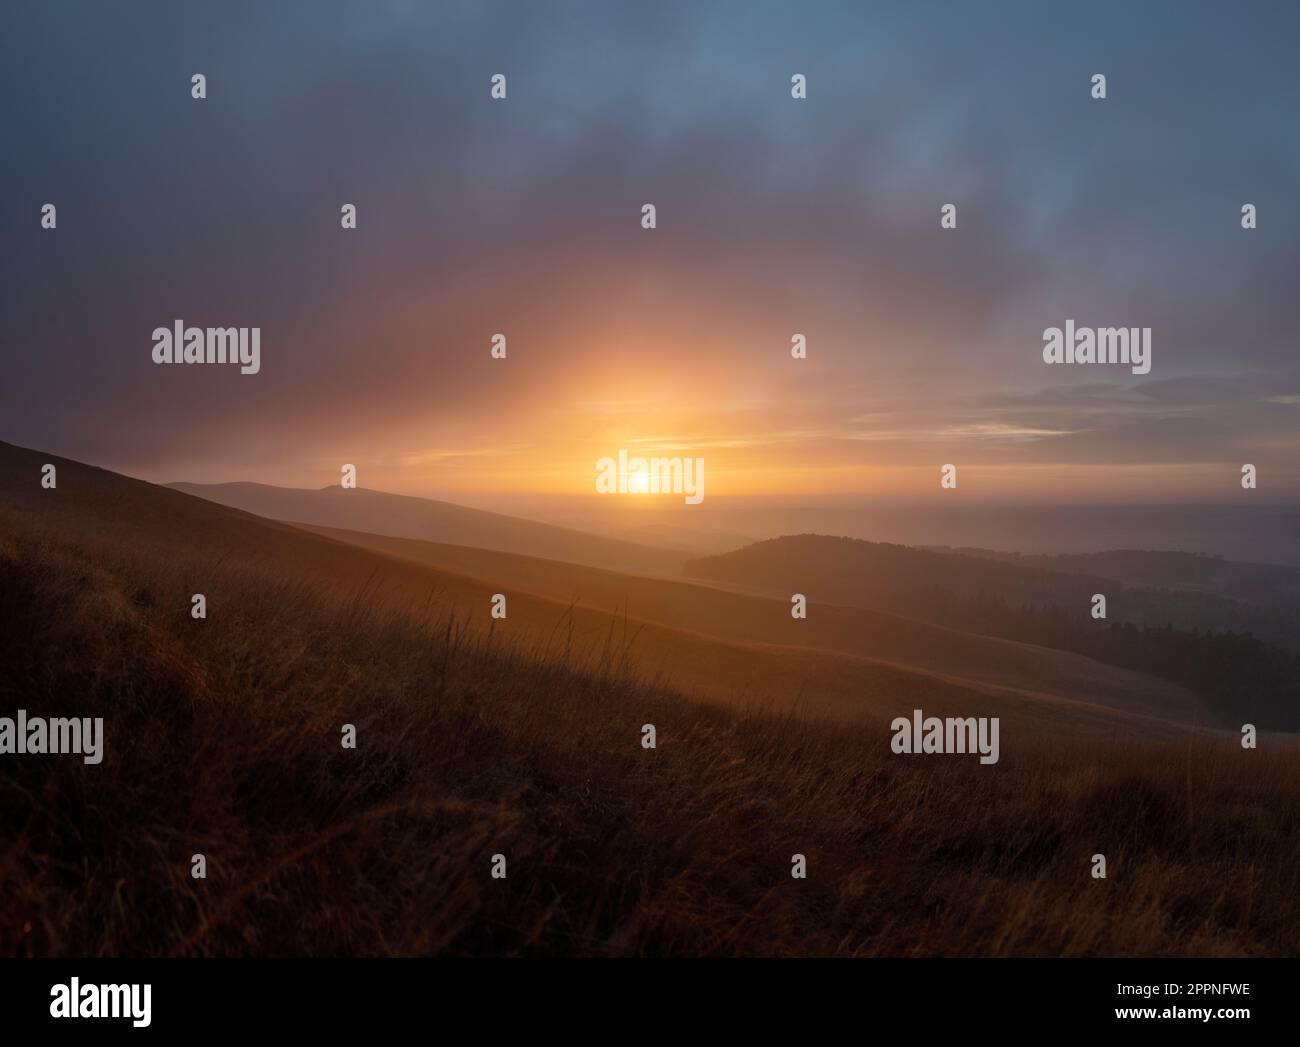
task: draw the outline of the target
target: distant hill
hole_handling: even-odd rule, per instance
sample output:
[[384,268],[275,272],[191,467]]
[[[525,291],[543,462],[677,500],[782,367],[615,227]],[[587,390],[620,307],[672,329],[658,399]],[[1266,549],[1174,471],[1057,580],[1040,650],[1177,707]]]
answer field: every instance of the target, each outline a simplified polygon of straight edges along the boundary
[[[1213,559],[1161,554],[1126,553],[1042,558],[919,549],[834,536],[802,534],[760,542],[727,554],[691,560],[684,570],[688,577],[705,578],[774,595],[801,592],[810,600],[883,611],[955,629],[1082,653],[1111,664],[1138,668],[1195,687],[1212,699],[1221,714],[1253,710],[1278,725],[1300,726],[1300,654],[1297,650],[1296,610],[1284,602],[1268,604],[1235,599],[1191,586],[1177,589],[1125,584],[1112,575],[1125,572],[1126,577],[1169,577],[1181,566],[1188,579],[1211,577]],[[1111,575],[1052,570],[1036,564],[1042,561],[1073,566],[1097,566]],[[1097,593],[1107,598],[1105,620],[1092,618],[1092,599]]]
[[1173,551],[1139,550],[1115,550],[1092,553],[1050,555],[1009,553],[977,548],[927,547],[930,551],[997,560],[1027,567],[1038,567],[1057,572],[1098,576],[1120,581],[1128,585],[1197,590],[1218,594],[1240,600],[1300,608],[1300,567],[1235,561],[1212,555]]
[[966,619],[954,613],[952,600],[996,599],[1010,606],[1054,607],[1073,613],[1100,592],[1108,599],[1108,619],[1139,625],[1250,633],[1295,650],[1300,641],[1300,569],[1236,562],[1188,553],[1131,551],[1051,556],[1023,555],[976,548],[912,547],[822,535],[797,535],[760,542],[726,554],[689,560],[683,571],[688,576],[745,585],[766,592],[805,591],[798,586],[817,586],[817,599],[888,611],[965,628]]
[[[662,626],[674,630],[676,648],[665,646],[662,665],[682,665],[683,637],[710,638],[720,642],[690,674],[694,686],[711,679],[744,679],[768,694],[783,690],[778,681],[792,680],[793,692],[806,691],[810,702],[823,703],[842,692],[839,680],[866,679],[852,674],[843,677],[838,656],[850,657],[861,668],[862,660],[944,677],[967,686],[972,681],[1057,696],[1182,723],[1208,720],[1208,708],[1189,690],[1141,673],[1117,668],[1068,652],[960,632],[890,614],[854,607],[817,604],[807,620],[793,620],[787,598],[777,599],[679,580],[645,578],[511,554],[323,528],[311,528],[322,535],[496,583],[508,578],[511,592],[522,592],[574,607],[580,619],[595,612],[627,618],[641,631],[638,645],[658,650]],[[895,681],[898,695],[877,693],[870,702],[906,700],[913,687]],[[784,663],[797,658],[807,674],[803,681],[786,676]],[[734,645],[740,645],[749,668],[727,669]]]
[[931,618],[941,610],[930,597],[933,590],[965,598],[996,593],[1011,601],[1083,603],[1107,581],[1102,575],[1058,574],[1041,567],[1021,565],[1018,561],[824,535],[800,534],[758,542],[728,553],[689,560],[683,571],[688,576],[741,584],[772,593],[804,592],[811,600],[870,608]]
[[726,531],[714,531],[664,523],[659,523],[630,528],[627,533],[630,537],[660,547],[684,551],[695,556],[716,554],[736,550],[759,539],[755,536]]
[[457,545],[498,550],[639,574],[678,577],[687,555],[679,551],[630,542],[441,501],[392,494],[360,488],[347,490],[334,486],[314,490],[286,488],[254,483],[201,484],[173,483],[170,488],[267,518]]

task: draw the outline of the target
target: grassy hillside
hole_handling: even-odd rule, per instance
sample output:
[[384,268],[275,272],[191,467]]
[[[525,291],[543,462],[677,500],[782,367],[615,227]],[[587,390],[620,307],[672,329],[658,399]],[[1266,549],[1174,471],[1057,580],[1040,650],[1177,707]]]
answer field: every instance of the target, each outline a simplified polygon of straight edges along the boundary
[[[105,762],[90,767],[73,757],[0,757],[0,951],[21,955],[508,954],[657,955],[1292,954],[1300,925],[1300,767],[1291,744],[1268,736],[1254,753],[1219,735],[1184,732],[1164,742],[1126,732],[1032,733],[1029,720],[1004,722],[1001,763],[988,768],[967,757],[898,757],[877,715],[850,721],[721,707],[656,683],[637,670],[622,640],[590,648],[473,626],[427,586],[431,569],[66,462],[57,493],[38,490],[32,455],[4,449],[0,467],[0,712],[105,717]],[[210,601],[207,621],[188,615],[197,577]],[[1109,879],[1090,878],[1090,856],[1106,853]],[[789,877],[792,854],[808,857],[808,879]],[[358,749],[340,748],[342,724],[357,725]],[[208,879],[189,877],[194,852],[208,857]],[[492,855],[507,856],[507,879],[489,877]],[[900,671],[888,686],[903,691],[924,678]],[[657,749],[640,747],[644,723],[657,725]],[[804,666],[813,681],[824,652]]]
[[[357,593],[374,608],[421,615],[434,605],[473,632],[489,630],[552,651],[586,656],[621,649],[638,672],[732,707],[772,704],[841,718],[878,720],[909,712],[921,700],[941,715],[1001,715],[1041,734],[1112,736],[1115,732],[1167,736],[1175,729],[1164,721],[1196,718],[1195,698],[1147,676],[1108,669],[1088,659],[935,630],[897,619],[846,609],[841,615],[816,613],[808,622],[794,622],[780,602],[480,551],[353,535],[365,548],[83,465],[13,448],[0,455],[0,489],[6,500],[61,537],[120,548],[144,547],[185,569],[191,593],[204,592],[217,613],[210,581],[226,563],[269,569],[278,577],[329,591]],[[46,459],[59,464],[59,488],[45,492],[33,480]],[[509,620],[493,623],[488,613],[493,592],[508,595]],[[561,588],[561,577],[581,587]]]
[[[1075,654],[960,632],[862,608],[814,604],[806,620],[792,619],[788,601],[691,582],[644,578],[510,554],[314,527],[317,534],[490,582],[508,579],[511,593],[527,593],[573,608],[570,616],[589,624],[580,631],[589,636],[613,615],[627,617],[640,632],[635,654],[645,664],[688,665],[687,646],[703,655],[687,678],[697,687],[719,676],[736,644],[741,646],[735,679],[754,682],[763,696],[798,695],[815,705],[827,705],[842,665],[863,669],[868,662],[898,670],[888,685],[906,701],[917,686],[899,682],[908,672],[964,681],[970,689],[990,685],[1103,706],[1180,723],[1209,721],[1207,705],[1191,691],[1148,675],[1106,665]],[[772,662],[779,646],[786,662],[797,661],[800,675],[793,690],[776,686],[787,674]],[[873,681],[849,676],[862,706],[883,689]],[[699,635],[729,642],[699,646]],[[1067,714],[1055,706],[1051,715],[1059,721]],[[853,656],[847,663],[822,652]]]

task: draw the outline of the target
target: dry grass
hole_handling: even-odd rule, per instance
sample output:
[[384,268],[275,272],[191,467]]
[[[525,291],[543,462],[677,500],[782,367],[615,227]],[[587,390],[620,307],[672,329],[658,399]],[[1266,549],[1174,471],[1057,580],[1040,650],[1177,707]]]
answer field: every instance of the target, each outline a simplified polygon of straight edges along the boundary
[[[965,757],[901,757],[889,753],[885,723],[841,724],[703,705],[632,674],[620,636],[591,651],[566,650],[564,630],[528,649],[444,617],[435,601],[406,613],[377,610],[365,590],[321,592],[231,558],[199,566],[120,541],[43,536],[9,515],[0,536],[0,712],[106,717],[106,758],[98,767],[57,756],[0,757],[0,952],[37,955],[204,954],[995,954],[1294,954],[1300,922],[1300,780],[1294,750],[1244,752],[1230,740],[1200,734],[1178,744],[1144,741],[1064,747],[1003,738],[1003,762],[988,769]],[[206,622],[188,616],[194,576],[201,572],[212,613]],[[1092,880],[1089,857],[1100,850],[1109,859],[1109,880]],[[340,725],[357,724],[360,749],[341,750]],[[808,855],[808,880],[789,877],[792,853]],[[658,750],[640,748],[641,724],[658,725]],[[190,879],[190,854],[207,855],[208,879]],[[490,855],[508,856],[508,879],[489,878]]]
[[[316,533],[446,577],[449,571],[481,581],[477,604],[485,607],[488,593],[506,586],[511,596],[511,629],[552,626],[559,606],[573,605],[577,635],[604,635],[610,614],[630,613],[642,627],[635,653],[640,665],[668,665],[693,695],[721,698],[758,687],[773,698],[801,696],[819,712],[857,718],[869,695],[882,714],[892,705],[891,715],[909,714],[913,706],[891,702],[896,694],[911,698],[924,691],[925,708],[979,706],[1011,719],[1034,718],[1047,711],[1055,722],[1070,720],[1066,738],[1090,732],[1109,735],[1118,725],[1111,709],[1126,715],[1126,729],[1162,734],[1170,721],[1185,725],[1210,719],[1206,702],[1190,690],[1145,674],[1106,665],[1081,655],[943,628],[879,611],[821,603],[812,591],[795,585],[789,591],[810,592],[809,618],[793,620],[788,598],[727,591],[681,580],[655,579],[514,554],[326,528],[306,528]],[[1073,711],[1040,708],[1045,695],[1080,703]],[[1130,722],[1134,714],[1162,721],[1143,725]]]

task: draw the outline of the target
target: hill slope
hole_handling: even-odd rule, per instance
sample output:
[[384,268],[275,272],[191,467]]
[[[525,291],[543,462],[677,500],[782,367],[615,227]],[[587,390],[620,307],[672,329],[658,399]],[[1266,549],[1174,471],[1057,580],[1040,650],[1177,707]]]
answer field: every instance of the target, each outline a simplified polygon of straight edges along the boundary
[[[924,673],[1053,695],[1182,723],[1209,721],[1207,705],[1190,690],[1145,674],[1102,664],[1077,654],[961,632],[867,609],[814,603],[806,620],[792,619],[788,601],[680,581],[640,578],[515,555],[315,527],[316,532],[371,549],[450,569],[488,581],[509,582],[511,591],[530,593],[587,610],[593,609],[745,645],[761,644],[813,649],[884,662]],[[810,659],[809,690],[832,675],[829,664],[820,671]]]
[[[419,562],[429,551],[373,538],[342,541],[77,463],[5,447],[0,455],[0,490],[6,504],[22,508],[63,536],[137,550],[183,564],[195,592],[206,592],[214,614],[219,610],[207,580],[227,563],[270,572],[290,583],[349,596],[372,607],[410,611],[435,602],[442,612],[461,617],[467,628],[512,637],[558,654],[618,654],[640,670],[730,706],[767,701],[843,718],[880,720],[921,707],[940,715],[1002,715],[1025,731],[1062,737],[1109,736],[1118,731],[1167,736],[1174,722],[1204,717],[1191,695],[1137,674],[1118,673],[1074,656],[929,629],[906,621],[847,609],[795,623],[777,601],[514,558],[503,564],[507,577],[488,577],[486,553],[443,546],[434,561]],[[580,607],[558,587],[576,578],[601,595]],[[58,490],[43,491],[37,481],[42,460],[59,465]],[[489,616],[492,594],[508,595],[509,620],[495,623]],[[549,578],[536,595],[525,586],[530,569]],[[465,573],[477,561],[481,575]],[[1150,716],[1165,712],[1171,723]]]
[[1113,579],[1055,571],[1003,559],[931,551],[806,533],[762,542],[731,553],[692,561],[686,567],[687,576],[706,578],[767,593],[801,592],[811,598],[895,613],[955,630],[1074,652],[1105,663],[1149,673],[1197,690],[1224,723],[1251,722],[1286,731],[1300,730],[1300,648],[1289,625],[1293,615],[1285,606],[1259,605],[1197,590],[1132,587]]
[[[1294,749],[1273,738],[1247,754],[1233,738],[1181,730],[1173,744],[1139,737],[1144,720],[1091,706],[909,671],[825,650],[744,646],[653,625],[664,643],[697,642],[703,660],[742,654],[759,676],[778,668],[805,682],[854,670],[857,707],[905,697],[961,711],[1006,709],[1001,762],[987,767],[966,756],[897,756],[874,715],[850,723],[725,711],[639,677],[617,658],[572,659],[515,631],[515,607],[556,607],[524,593],[497,630],[446,614],[445,597],[489,588],[477,579],[332,539],[84,466],[0,444],[0,711],[105,719],[103,763],[34,753],[0,758],[0,949],[21,956],[331,955],[1293,955],[1299,931],[1300,786]],[[1087,855],[1106,852],[1111,879],[1092,880]],[[41,463],[59,465],[58,489],[39,489]],[[208,594],[208,619],[190,617],[193,592]],[[808,879],[790,878],[794,853],[807,857]],[[509,860],[508,880],[491,878],[495,855]],[[191,878],[191,857],[204,854],[208,877]],[[657,726],[657,746],[642,747],[643,725]]]
[[363,489],[345,490],[337,486],[314,490],[285,488],[253,483],[204,484],[176,483],[168,487],[207,500],[272,519],[521,553],[555,560],[609,568],[635,574],[678,576],[687,557],[685,553],[593,534],[445,502]]

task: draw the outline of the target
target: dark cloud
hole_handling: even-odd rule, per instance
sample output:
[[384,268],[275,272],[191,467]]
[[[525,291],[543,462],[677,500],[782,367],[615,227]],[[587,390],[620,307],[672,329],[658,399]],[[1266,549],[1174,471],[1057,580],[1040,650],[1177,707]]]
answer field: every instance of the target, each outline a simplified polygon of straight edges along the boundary
[[[907,405],[906,428],[965,434],[985,447],[1006,432],[1009,456],[1130,457],[1164,461],[1279,443],[1295,428],[1295,406],[1261,398],[1300,389],[1291,319],[1300,225],[1292,200],[1300,171],[1298,12],[1282,5],[1091,4],[1066,12],[1047,5],[688,3],[384,3],[380,4],[8,4],[0,16],[0,123],[6,155],[0,204],[0,290],[5,306],[0,437],[147,472],[263,460],[304,461],[329,437],[420,427],[434,416],[474,441],[474,426],[491,407],[540,418],[594,367],[703,368],[725,400],[725,381],[792,406],[789,430],[847,421],[875,396]],[[149,364],[149,331],[173,319],[263,327],[265,369],[255,380],[162,371]],[[1155,369],[1144,380],[1044,368],[1040,331],[1065,320],[1153,327]],[[805,330],[821,357],[796,390],[761,348]],[[487,334],[506,327],[528,351],[508,378],[478,365]],[[362,227],[343,239],[336,216],[341,202],[358,203]],[[660,207],[660,227],[649,241],[635,225],[643,201]],[[36,214],[45,201],[59,204],[58,234],[42,235]],[[187,84],[193,71],[209,75],[210,99],[192,103]],[[1259,206],[1260,229],[1243,233],[1236,217],[1243,201]],[[509,75],[509,103],[488,99],[488,76]],[[958,204],[958,233],[938,230],[938,206]],[[810,76],[807,103],[789,101],[791,72]],[[1091,73],[1110,77],[1106,102],[1087,98]],[[1014,433],[1036,429],[1078,432],[1032,440]]]

